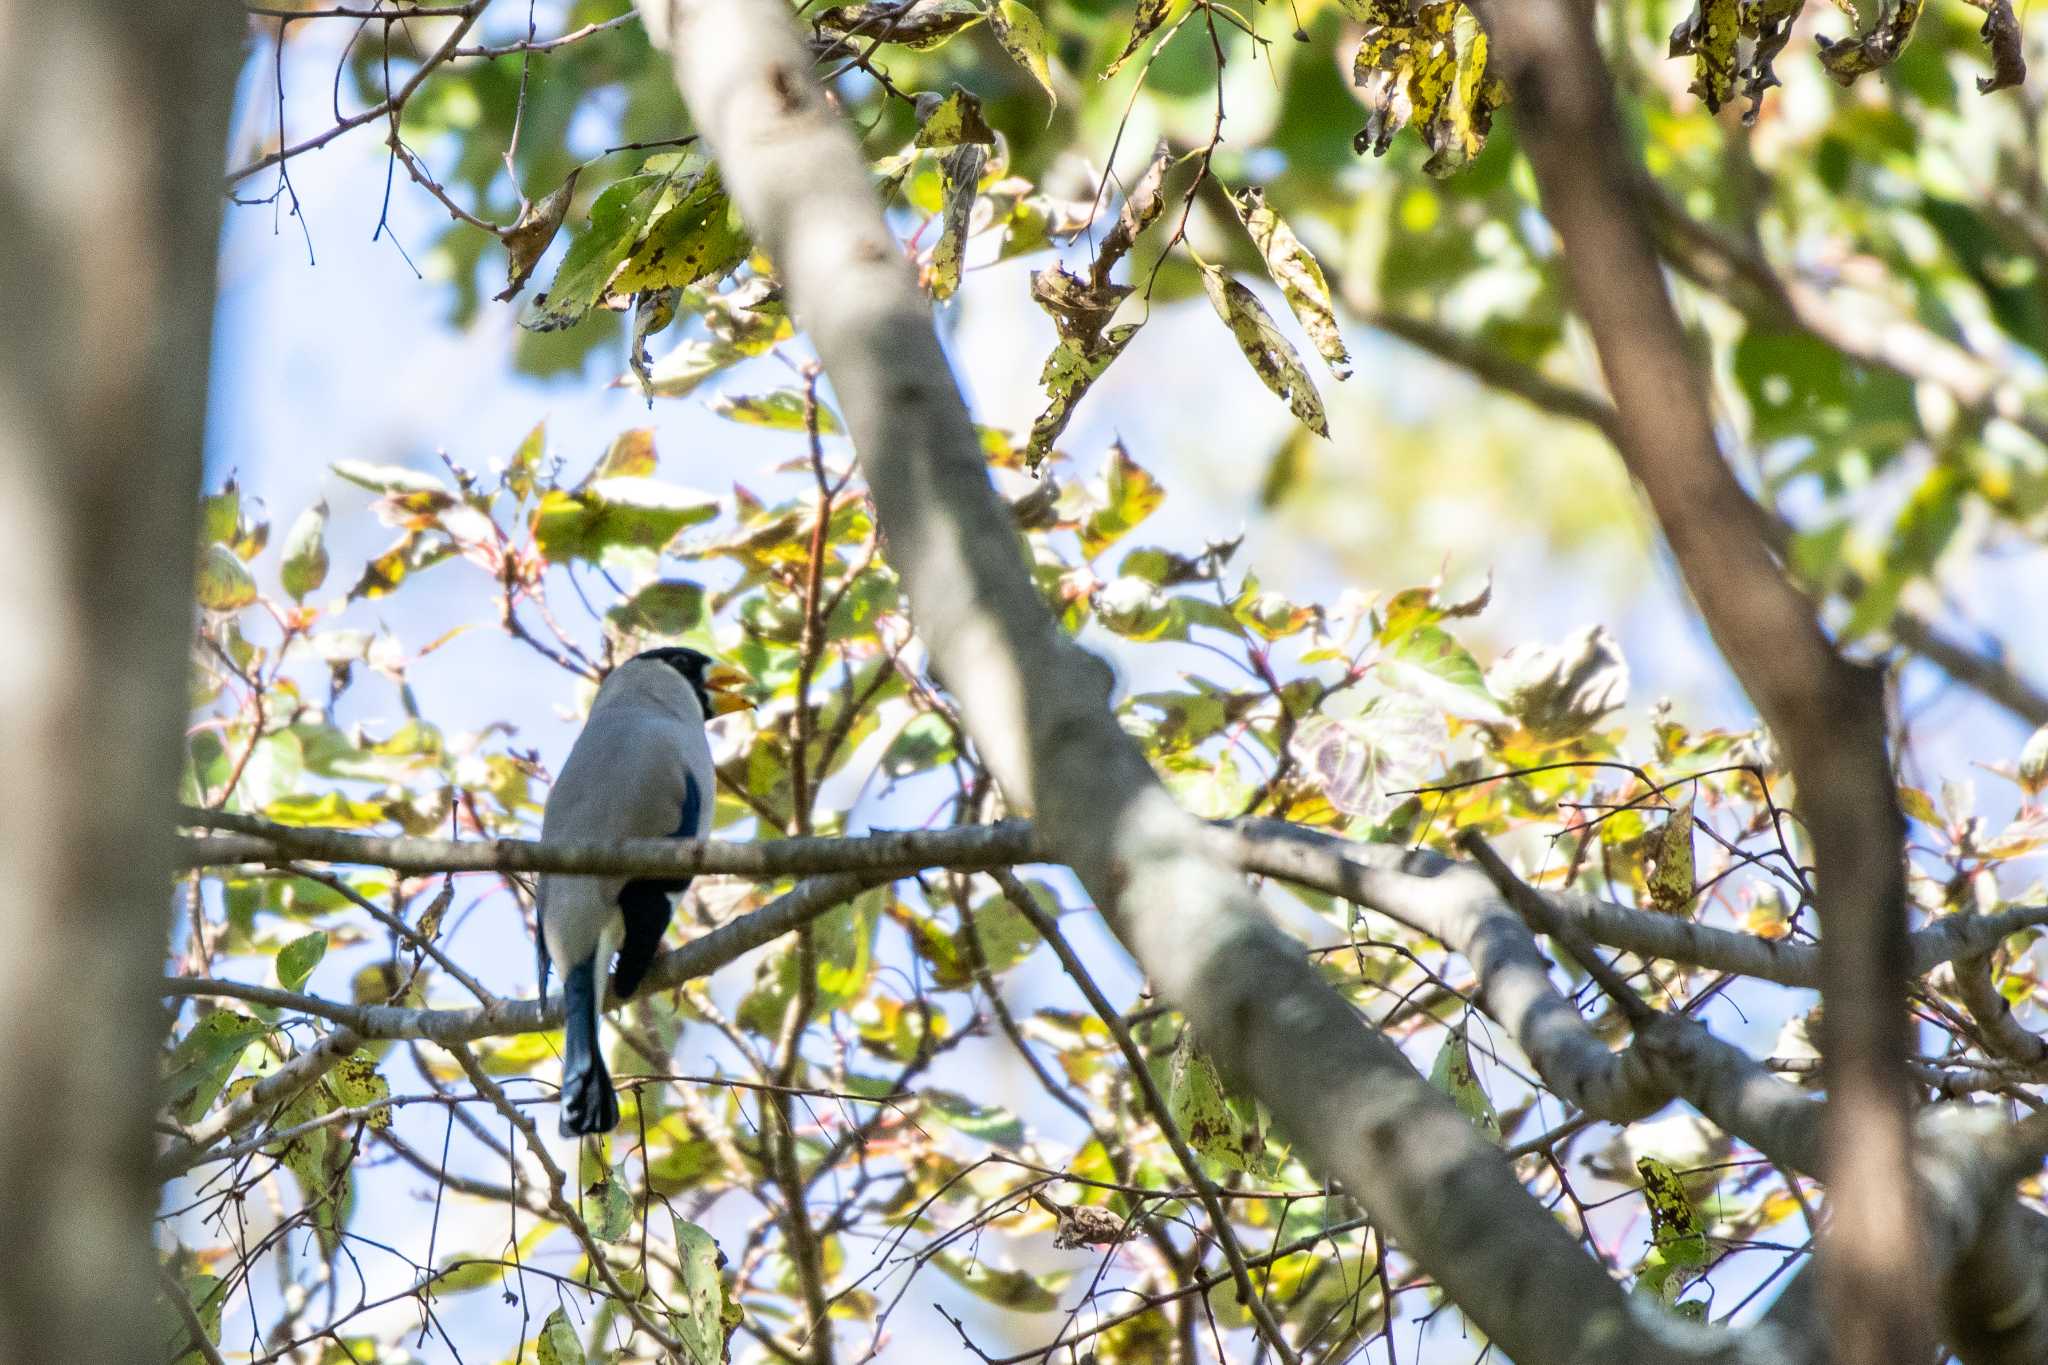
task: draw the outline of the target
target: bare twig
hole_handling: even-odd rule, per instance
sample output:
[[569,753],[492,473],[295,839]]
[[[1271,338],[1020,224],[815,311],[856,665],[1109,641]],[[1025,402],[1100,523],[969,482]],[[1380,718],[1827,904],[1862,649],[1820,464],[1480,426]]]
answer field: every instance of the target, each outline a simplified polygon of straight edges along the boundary
[[1160,1092],[1148,1066],[1117,1009],[1102,992],[1089,971],[1026,886],[1011,872],[1002,869],[993,874],[1009,903],[1030,922],[1056,954],[1068,976],[1110,1032],[1163,1137],[1173,1151],[1208,1214],[1212,1232],[1229,1265],[1242,1304],[1252,1316],[1260,1338],[1278,1359],[1291,1365],[1300,1360],[1251,1276],[1248,1261],[1215,1185],[1175,1121],[1165,1096]]

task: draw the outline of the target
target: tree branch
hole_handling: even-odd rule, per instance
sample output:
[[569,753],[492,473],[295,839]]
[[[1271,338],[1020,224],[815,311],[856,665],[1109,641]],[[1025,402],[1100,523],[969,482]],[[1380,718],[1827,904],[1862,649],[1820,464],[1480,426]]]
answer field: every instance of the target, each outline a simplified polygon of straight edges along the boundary
[[[754,843],[657,839],[574,845],[511,840],[461,842],[359,835],[337,830],[272,826],[273,834],[224,841],[197,837],[184,843],[186,865],[209,866],[221,855],[285,864],[307,858],[390,868],[413,875],[531,871],[637,876],[730,875],[758,879],[815,872],[819,879],[758,910],[657,958],[652,978],[666,986],[703,975],[786,932],[796,923],[873,884],[934,867],[973,872],[1055,860],[1033,822],[1014,820],[981,825],[842,838],[780,839]],[[1213,825],[1205,835],[1215,855],[1248,874],[1272,877],[1346,900],[1449,943],[1461,936],[1455,922],[1495,893],[1484,875],[1470,865],[1428,850],[1357,842],[1283,821],[1255,818]],[[1820,982],[1819,950],[1811,945],[1729,930],[1610,902],[1577,891],[1536,891],[1557,913],[1569,917],[1596,943],[1635,954],[1794,987],[1813,988]],[[1991,916],[1944,916],[1909,939],[1912,974],[1989,951],[2007,936],[2048,924],[2048,905],[2016,906]],[[253,986],[244,998],[294,1009],[315,998]],[[210,817],[252,828],[263,824],[243,816]],[[434,1037],[417,1032],[374,1036]]]
[[1826,1165],[1834,1211],[1823,1247],[1823,1297],[1835,1349],[1843,1360],[1921,1359],[1932,1349],[1934,1313],[1916,1212],[1897,1195],[1910,1177],[1912,1136],[1905,991],[1908,962],[1903,834],[1887,747],[1882,679],[1836,654],[1809,603],[1774,560],[1764,522],[1722,458],[1710,410],[1665,284],[1610,86],[1584,0],[1473,0],[1514,94],[1517,122],[1551,222],[1560,236],[1574,299],[1594,338],[1620,419],[1624,460],[1646,494],[1710,632],[1785,752],[1815,856],[1823,945],[1824,1050],[1831,1074]]

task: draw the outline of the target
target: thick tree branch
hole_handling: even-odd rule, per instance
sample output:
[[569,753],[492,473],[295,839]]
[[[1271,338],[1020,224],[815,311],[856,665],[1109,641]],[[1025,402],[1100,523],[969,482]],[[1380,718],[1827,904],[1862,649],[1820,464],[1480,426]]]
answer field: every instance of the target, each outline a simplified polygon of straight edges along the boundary
[[217,0],[71,0],[55,6],[0,2],[0,123],[9,129],[0,185],[0,582],[5,582],[6,648],[0,651],[0,763],[19,797],[0,809],[0,880],[8,899],[0,984],[0,1362],[124,1365],[165,1359],[152,1233],[154,1132],[165,1016],[153,997],[169,938],[170,819],[180,770],[220,212],[216,179],[228,133],[240,16]]
[[1811,603],[1790,583],[1772,555],[1764,522],[1722,458],[1710,410],[1665,284],[1586,0],[1473,0],[1514,94],[1517,124],[1564,255],[1574,299],[1594,338],[1621,423],[1621,452],[1652,506],[1709,630],[1785,752],[1815,856],[1823,941],[1824,1048],[1831,1076],[1826,1168],[1834,1210],[1823,1254],[1823,1284],[1833,1345],[1843,1360],[1921,1359],[1932,1349],[1934,1317],[1917,1216],[1905,1191],[1912,1165],[1906,988],[1908,961],[1903,833],[1887,749],[1882,678],[1842,660],[1823,633]]

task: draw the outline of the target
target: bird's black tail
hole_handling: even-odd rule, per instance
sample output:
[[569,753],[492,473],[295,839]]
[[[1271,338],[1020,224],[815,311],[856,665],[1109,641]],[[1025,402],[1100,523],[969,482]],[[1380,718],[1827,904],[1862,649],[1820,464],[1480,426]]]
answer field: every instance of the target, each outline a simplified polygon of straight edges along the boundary
[[562,1135],[588,1135],[609,1132],[617,1126],[620,1116],[612,1083],[598,1047],[597,967],[595,954],[563,973],[565,1012],[565,1049],[562,1075],[559,1124]]

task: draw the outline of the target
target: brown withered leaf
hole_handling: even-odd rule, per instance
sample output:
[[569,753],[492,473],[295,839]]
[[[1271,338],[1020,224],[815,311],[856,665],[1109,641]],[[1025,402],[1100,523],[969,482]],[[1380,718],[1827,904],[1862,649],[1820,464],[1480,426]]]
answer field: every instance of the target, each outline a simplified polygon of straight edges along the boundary
[[1091,270],[1091,279],[1098,290],[1108,287],[1108,274],[1133,247],[1138,236],[1157,219],[1164,206],[1163,180],[1170,158],[1169,145],[1161,139],[1149,164],[1127,195],[1116,222],[1103,237]]
[[573,169],[561,185],[538,201],[528,203],[515,223],[500,234],[508,253],[508,286],[493,298],[497,301],[507,301],[519,293],[558,232],[567,214],[581,170],[580,166]]

